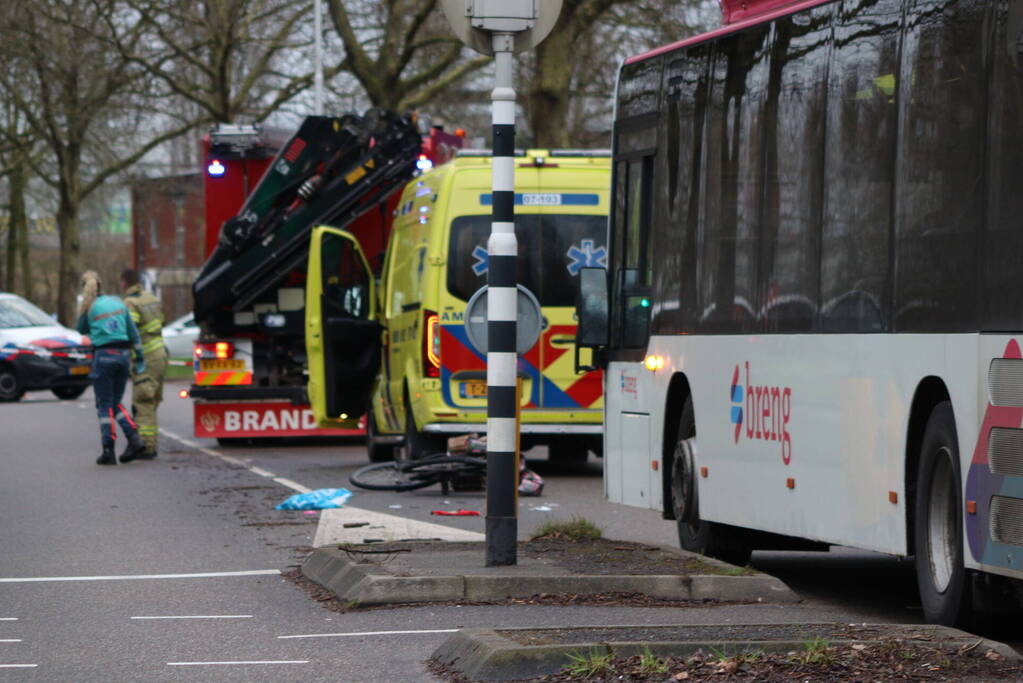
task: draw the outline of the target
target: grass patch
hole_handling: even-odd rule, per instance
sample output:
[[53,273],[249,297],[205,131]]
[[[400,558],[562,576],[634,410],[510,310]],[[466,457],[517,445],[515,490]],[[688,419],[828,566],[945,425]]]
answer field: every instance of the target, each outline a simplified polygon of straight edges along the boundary
[[812,664],[827,667],[832,665],[835,661],[834,652],[828,640],[820,637],[816,637],[805,643],[803,651],[795,654],[794,659],[800,663],[805,664]]
[[609,674],[612,670],[613,655],[609,653],[601,653],[595,650],[585,653],[571,652],[567,654],[571,662],[563,667],[562,671],[575,678],[590,678],[598,675]]
[[530,540],[549,538],[564,538],[576,541],[582,541],[602,538],[602,529],[587,519],[580,517],[574,517],[570,520],[551,520],[542,524],[531,533]]
[[645,675],[652,675],[656,674],[661,675],[668,673],[669,667],[667,660],[657,657],[650,649],[648,645],[644,650],[639,659],[639,672]]
[[752,575],[756,573],[754,569],[749,565],[741,567],[735,567],[724,571],[724,575],[731,576],[747,576]]

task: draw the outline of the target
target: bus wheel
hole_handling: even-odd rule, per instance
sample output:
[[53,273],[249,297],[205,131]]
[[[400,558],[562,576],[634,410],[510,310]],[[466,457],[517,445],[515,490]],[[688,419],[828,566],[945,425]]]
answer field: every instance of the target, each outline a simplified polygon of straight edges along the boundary
[[970,594],[964,562],[961,480],[956,428],[950,403],[946,401],[936,406],[930,416],[921,446],[915,506],[915,564],[919,591],[924,614],[927,622],[951,626],[962,624],[970,611]]
[[728,527],[699,519],[698,488],[695,473],[693,449],[695,434],[695,421],[691,397],[687,399],[682,411],[672,464],[671,485],[672,504],[677,526],[680,545],[682,549],[717,558],[735,565],[746,565],[750,560],[751,548],[737,537],[736,531]]
[[379,444],[378,439],[379,435],[376,426],[374,414],[371,408],[367,415],[366,426],[366,442],[369,461],[374,463],[391,461],[395,459],[395,450],[393,445],[387,444]]

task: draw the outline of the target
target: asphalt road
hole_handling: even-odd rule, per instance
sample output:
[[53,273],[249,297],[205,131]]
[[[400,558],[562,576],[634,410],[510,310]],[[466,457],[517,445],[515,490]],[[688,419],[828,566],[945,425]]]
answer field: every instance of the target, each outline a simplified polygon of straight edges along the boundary
[[[861,553],[755,554],[755,565],[782,577],[808,600],[799,606],[750,605],[680,609],[668,608],[499,606],[425,607],[338,613],[327,611],[278,574],[301,560],[314,537],[318,516],[272,509],[294,491],[280,480],[311,489],[347,486],[347,473],[365,462],[364,448],[356,444],[280,444],[226,449],[191,437],[190,404],[177,398],[172,385],[161,413],[162,428],[200,446],[201,450],[164,435],[158,460],[103,468],[93,464],[98,453],[98,430],[90,393],[75,401],[59,402],[47,393],[32,392],[21,402],[0,407],[0,680],[71,681],[167,680],[346,681],[433,680],[422,663],[452,630],[464,627],[828,621],[915,622],[920,616],[908,567],[888,558]],[[604,502],[599,459],[575,468],[557,468],[541,459],[529,462],[548,482],[543,497],[521,499],[520,536],[525,536],[546,519],[582,516],[602,526],[607,537],[670,545],[676,542],[673,525],[653,513]],[[482,495],[471,493],[445,497],[434,489],[398,494],[357,492],[351,506],[482,532],[483,518],[434,518],[429,511],[439,508],[484,509]]]

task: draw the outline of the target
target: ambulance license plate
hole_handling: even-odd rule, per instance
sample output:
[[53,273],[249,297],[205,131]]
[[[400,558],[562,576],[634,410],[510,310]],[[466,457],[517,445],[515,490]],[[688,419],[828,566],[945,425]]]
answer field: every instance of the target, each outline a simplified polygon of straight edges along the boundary
[[90,366],[86,365],[81,365],[79,366],[74,366],[69,369],[69,373],[72,375],[82,375],[90,373]]
[[241,359],[200,359],[200,371],[245,371],[245,361]]
[[463,398],[485,398],[487,394],[487,386],[485,380],[468,380],[461,383],[462,392]]

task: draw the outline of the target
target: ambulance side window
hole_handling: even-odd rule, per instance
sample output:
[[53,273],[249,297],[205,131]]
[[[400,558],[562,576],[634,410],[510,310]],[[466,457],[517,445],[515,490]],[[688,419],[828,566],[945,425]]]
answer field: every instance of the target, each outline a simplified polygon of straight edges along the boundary
[[351,240],[328,233],[324,235],[321,249],[322,285],[325,298],[336,304],[334,310],[354,318],[365,318],[368,314],[369,274],[354,248]]

